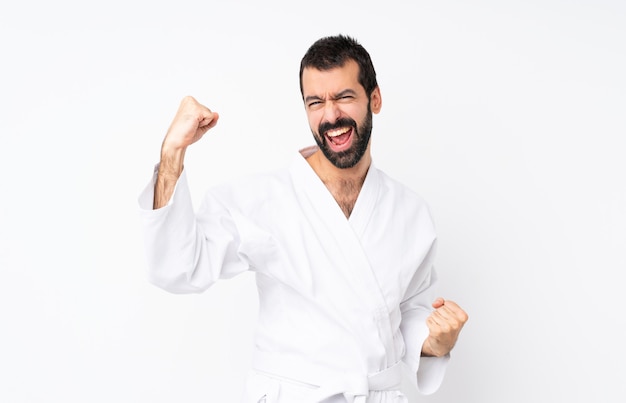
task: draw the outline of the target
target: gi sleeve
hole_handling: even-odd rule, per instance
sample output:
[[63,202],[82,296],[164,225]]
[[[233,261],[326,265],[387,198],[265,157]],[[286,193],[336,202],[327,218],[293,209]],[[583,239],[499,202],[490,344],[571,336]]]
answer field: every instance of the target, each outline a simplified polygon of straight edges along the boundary
[[413,384],[422,394],[432,394],[440,387],[449,359],[449,355],[442,357],[421,357],[422,345],[430,333],[425,321],[432,311],[432,302],[436,298],[435,291],[435,286],[437,282],[437,276],[433,266],[436,244],[435,240],[429,251],[417,270],[410,283],[404,299],[400,306],[402,315],[402,319],[400,328],[405,342],[405,353],[403,360],[415,376],[412,378]]
[[150,181],[139,197],[139,213],[143,234],[147,265],[148,280],[156,286],[173,293],[198,293],[204,291],[221,278],[228,278],[247,270],[248,266],[239,256],[237,252],[239,241],[237,229],[228,211],[219,201],[207,194],[197,214],[194,212],[185,171],[181,174],[171,198],[167,205],[157,210],[153,210],[154,187],[158,170],[157,166]]

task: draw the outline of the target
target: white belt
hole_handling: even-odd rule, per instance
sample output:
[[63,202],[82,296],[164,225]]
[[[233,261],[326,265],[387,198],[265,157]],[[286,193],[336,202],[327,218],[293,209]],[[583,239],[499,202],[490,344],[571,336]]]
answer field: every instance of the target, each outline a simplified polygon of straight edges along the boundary
[[[281,377],[290,378],[308,384],[317,386],[313,394],[316,403],[332,396],[343,394],[349,403],[365,403],[370,391],[399,391],[402,380],[402,372],[401,361],[379,372],[366,374],[339,372],[292,357],[288,357],[278,354],[255,351],[253,366],[256,370]],[[398,393],[398,402],[407,402],[403,394]]]

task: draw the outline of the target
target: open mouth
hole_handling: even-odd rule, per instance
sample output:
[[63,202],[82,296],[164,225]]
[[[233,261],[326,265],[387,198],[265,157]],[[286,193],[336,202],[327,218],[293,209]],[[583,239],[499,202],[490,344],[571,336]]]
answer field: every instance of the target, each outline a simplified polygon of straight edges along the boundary
[[331,147],[335,151],[342,151],[350,146],[353,131],[353,127],[343,127],[331,130],[330,130],[325,133],[325,135]]

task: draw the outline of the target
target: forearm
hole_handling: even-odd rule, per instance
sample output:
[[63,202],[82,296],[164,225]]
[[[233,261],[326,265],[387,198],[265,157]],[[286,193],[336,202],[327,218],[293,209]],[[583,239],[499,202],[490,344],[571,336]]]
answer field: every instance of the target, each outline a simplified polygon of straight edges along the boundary
[[183,170],[184,162],[185,148],[173,149],[168,149],[164,147],[161,152],[161,157],[154,189],[154,194],[153,209],[158,209],[164,207],[169,201],[173,193],[177,182]]

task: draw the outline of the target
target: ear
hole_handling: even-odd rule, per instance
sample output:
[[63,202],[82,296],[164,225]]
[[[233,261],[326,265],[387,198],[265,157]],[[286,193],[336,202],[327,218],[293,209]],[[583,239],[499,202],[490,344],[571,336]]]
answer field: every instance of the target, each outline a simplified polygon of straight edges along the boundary
[[380,112],[382,105],[382,99],[380,91],[380,88],[377,86],[373,91],[370,96],[370,106],[372,113],[377,114]]

